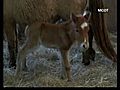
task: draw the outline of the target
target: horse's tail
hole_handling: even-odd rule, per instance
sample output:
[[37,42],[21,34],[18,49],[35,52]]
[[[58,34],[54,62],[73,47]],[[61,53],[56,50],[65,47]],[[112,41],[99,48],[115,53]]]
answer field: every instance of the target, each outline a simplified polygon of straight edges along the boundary
[[101,52],[103,52],[103,54],[113,61],[116,62],[117,60],[117,56],[116,52],[115,52],[113,47],[108,36],[108,32],[106,28],[104,19],[104,15],[103,14],[105,13],[100,13],[96,10],[99,9],[104,8],[103,5],[103,1],[101,0],[90,0],[89,5],[89,9],[92,13],[91,18],[91,22],[90,22],[92,26],[92,30],[94,35],[94,37],[96,41],[96,43]]

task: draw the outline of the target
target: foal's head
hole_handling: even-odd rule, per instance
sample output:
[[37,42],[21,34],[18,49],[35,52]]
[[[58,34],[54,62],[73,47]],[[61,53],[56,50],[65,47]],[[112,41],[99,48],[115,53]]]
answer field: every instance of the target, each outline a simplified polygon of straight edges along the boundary
[[75,29],[74,29],[76,33],[79,33],[77,34],[76,34],[76,38],[80,43],[81,44],[80,47],[82,51],[84,51],[89,47],[89,43],[88,36],[89,28],[88,19],[84,17],[86,16],[84,15],[76,15],[72,14],[71,18],[72,20],[73,25],[74,24]]

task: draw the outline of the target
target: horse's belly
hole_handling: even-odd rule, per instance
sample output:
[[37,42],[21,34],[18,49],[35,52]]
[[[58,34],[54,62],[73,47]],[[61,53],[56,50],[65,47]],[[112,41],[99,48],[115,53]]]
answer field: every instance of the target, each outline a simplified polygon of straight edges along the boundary
[[43,39],[45,40],[41,40],[41,44],[45,46],[45,47],[52,48],[59,48],[63,46],[64,46],[62,42],[58,40],[50,39]]
[[48,37],[49,38],[45,38],[41,40],[41,44],[45,46],[45,47],[52,48],[68,48],[70,45],[69,41],[64,39],[64,40],[60,38],[56,38]]

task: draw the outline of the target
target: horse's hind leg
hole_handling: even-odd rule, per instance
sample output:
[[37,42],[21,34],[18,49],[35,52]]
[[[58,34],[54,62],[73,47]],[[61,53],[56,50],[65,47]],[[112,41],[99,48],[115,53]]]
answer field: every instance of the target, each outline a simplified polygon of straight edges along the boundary
[[95,51],[92,47],[93,33],[91,27],[90,30],[88,34],[89,36],[89,48],[84,52],[83,53],[83,61],[82,61],[85,65],[89,65],[90,64],[90,60],[93,60],[94,62],[95,55]]
[[16,62],[17,62],[16,75],[20,74],[18,73],[20,72],[26,68],[26,61],[25,56],[26,58],[26,54],[27,50],[26,52],[27,48],[27,44],[26,43],[24,47],[23,45],[23,49],[22,47],[18,53]]
[[[31,52],[34,48],[35,47],[37,46],[37,40],[34,40],[34,41],[30,38],[29,37],[26,43],[25,43],[19,52],[17,58],[17,67],[16,74],[17,74],[23,70],[26,70],[27,69],[26,64],[26,55]],[[32,36],[32,38],[33,38],[33,37]]]
[[26,39],[25,36],[25,30],[26,24],[18,24],[16,25],[18,30],[17,36],[18,38],[18,45],[22,46],[24,43]]

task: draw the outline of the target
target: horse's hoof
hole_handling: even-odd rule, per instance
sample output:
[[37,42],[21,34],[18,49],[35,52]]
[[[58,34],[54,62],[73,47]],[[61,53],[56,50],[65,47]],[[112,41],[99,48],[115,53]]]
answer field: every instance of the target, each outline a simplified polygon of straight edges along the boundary
[[92,48],[88,48],[90,49],[86,50],[86,53],[85,51],[83,55],[83,59],[82,63],[84,63],[84,65],[89,65],[90,64],[90,60],[94,61],[95,57],[95,50]]
[[28,71],[27,68],[23,68],[22,70],[24,71]]
[[23,72],[24,71],[28,71],[28,70],[27,66],[23,66],[25,67],[22,67]]
[[95,50],[93,49],[91,49],[89,54],[90,56],[90,58],[93,62],[95,59]]
[[86,66],[88,66],[90,64],[90,60],[89,62],[83,64]]
[[72,79],[68,79],[67,82],[72,82],[73,80]]

